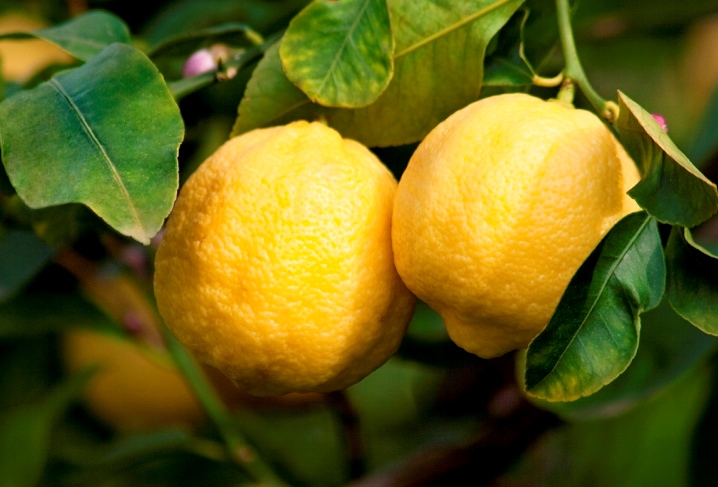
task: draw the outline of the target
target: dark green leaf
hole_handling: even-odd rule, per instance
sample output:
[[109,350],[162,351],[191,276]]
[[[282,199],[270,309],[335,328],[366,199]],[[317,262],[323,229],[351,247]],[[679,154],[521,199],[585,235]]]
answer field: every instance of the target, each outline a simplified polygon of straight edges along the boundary
[[665,265],[656,222],[643,211],[625,217],[616,224],[580,268],[570,283],[546,329],[532,341],[527,351],[525,383],[528,393],[539,398],[552,401],[570,401],[593,393],[616,378],[628,367],[636,353],[640,327],[640,313],[658,306],[663,295],[665,280]]
[[300,119],[313,119],[322,112],[321,108],[312,104],[303,92],[292,83],[288,79],[284,73],[279,53],[279,42],[268,49],[264,56],[255,69],[246,89],[244,97],[239,107],[239,114],[233,129],[233,135],[237,135],[256,128],[277,125]]
[[232,22],[199,30],[167,39],[149,49],[147,53],[150,57],[157,57],[165,55],[183,55],[188,54],[202,47],[208,46],[214,43],[225,43],[230,45],[243,46],[250,46],[258,44],[262,42],[261,36],[252,30],[248,25],[242,23]]
[[533,75],[528,67],[519,59],[514,62],[508,59],[498,58],[493,60],[490,66],[487,66],[484,81],[484,86],[513,87],[528,87],[532,85]]
[[209,449],[209,445],[216,446],[219,450],[213,459],[223,459],[225,452],[221,445],[208,442],[201,443],[188,432],[182,429],[169,428],[156,431],[142,432],[129,436],[124,436],[109,444],[98,449],[97,445],[72,448],[72,444],[63,450],[63,460],[86,468],[90,467],[119,470],[133,464],[150,461],[153,457],[170,452],[183,451],[202,454],[202,447]]
[[[590,396],[570,402],[550,402],[529,398],[540,407],[551,411],[568,420],[586,420],[620,415],[637,406],[647,399],[654,396],[682,376],[715,349],[717,341],[692,326],[678,315],[664,299],[658,307],[641,315],[641,330],[640,345],[634,359],[626,371],[615,380]],[[516,365],[522,370],[525,363]]]
[[4,303],[0,304],[0,339],[24,336],[31,336],[51,332],[61,331],[74,327],[83,327],[100,330],[109,333],[120,334],[121,330],[94,306],[75,293],[49,293],[21,294]]
[[174,98],[178,100],[215,82],[216,71],[201,73],[199,75],[168,82],[168,87]]
[[11,230],[0,234],[0,304],[13,295],[37,273],[51,258],[54,251],[32,232],[20,230]]
[[271,32],[281,25],[285,25],[292,15],[304,7],[310,0],[273,0],[269,2],[262,0],[214,0],[210,2],[203,0],[180,0],[165,3],[166,7],[157,15],[148,28],[144,36],[151,45],[157,45],[176,36],[229,22],[241,22],[251,26],[256,30],[263,33]]
[[693,137],[689,152],[690,159],[696,161],[696,165],[700,167],[712,157],[718,155],[718,86],[714,91],[702,115],[703,119],[697,128],[696,132]]
[[263,413],[246,409],[238,411],[234,415],[237,425],[257,448],[276,463],[281,464],[295,481],[290,485],[346,485],[348,478],[348,471],[344,446],[342,442],[343,434],[336,415],[327,407],[318,407],[308,410],[298,410],[281,413]]
[[3,159],[9,177],[19,196],[33,209],[72,202],[84,203],[118,231],[145,243],[158,231],[172,207],[178,185],[177,152],[183,137],[183,124],[178,107],[158,71],[145,55],[130,46],[113,44],[81,67],[62,72],[36,88],[19,93],[0,104],[0,131]]
[[718,213],[697,227],[691,228],[687,235],[691,237],[686,240],[689,244],[702,252],[714,257],[718,256]]
[[[581,422],[560,428],[545,436],[531,448],[529,455],[534,455],[543,449],[543,453],[534,459],[536,469],[526,478],[525,485],[547,487],[568,486],[615,487],[698,487],[688,477],[689,461],[695,456],[693,439],[699,419],[705,408],[711,385],[711,375],[706,366],[699,366],[683,376],[659,395],[643,402],[627,414],[603,420]],[[715,463],[713,451],[715,441],[711,437],[711,462]],[[550,476],[545,473],[545,469],[551,469]],[[536,483],[532,482],[534,478],[543,479]]]
[[635,199],[638,204],[659,221],[681,226],[692,227],[706,220],[718,210],[718,192],[715,185],[704,176],[673,143],[667,134],[646,110],[619,91],[620,114],[615,124],[624,145],[631,156],[642,169],[643,176],[640,182],[629,191],[629,195]]
[[695,243],[689,229],[674,227],[669,238],[666,248],[667,274],[668,278],[667,296],[673,308],[685,319],[704,332],[713,335],[718,335],[718,259],[713,255]]
[[80,393],[91,374],[89,372],[74,377],[57,388],[40,404],[15,408],[0,419],[0,485],[10,487],[31,487],[37,484],[42,475],[49,452],[51,431],[54,423],[68,406]]
[[280,54],[286,75],[296,85],[314,102],[326,106],[354,108],[363,107],[375,101],[388,85],[393,73],[394,43],[386,0],[344,0],[339,2],[330,0],[315,0],[291,21],[281,43]]
[[81,60],[86,61],[98,54],[109,45],[119,42],[127,44],[131,43],[130,33],[125,23],[119,18],[108,12],[95,10],[57,25],[29,33],[16,33],[0,35],[0,39],[8,38],[17,39],[37,38],[52,42],[73,56]]
[[239,109],[239,115],[232,133],[236,135],[256,128],[281,124],[301,118],[314,118],[323,114],[329,124],[345,136],[359,141],[370,147],[407,144],[422,139],[430,130],[452,113],[477,99],[482,86],[484,53],[489,42],[521,4],[522,0],[488,0],[452,2],[450,7],[437,0],[398,0],[389,3],[396,46],[394,75],[388,87],[373,104],[360,109],[327,108],[312,104],[308,97],[288,80],[282,69],[278,51],[271,48],[255,70]]
[[506,26],[497,34],[498,44],[496,51],[487,57],[483,83],[485,87],[526,88],[532,86],[534,71],[532,66],[528,63],[523,54],[524,48],[524,34],[527,21],[531,14],[530,10],[525,6],[515,14]]

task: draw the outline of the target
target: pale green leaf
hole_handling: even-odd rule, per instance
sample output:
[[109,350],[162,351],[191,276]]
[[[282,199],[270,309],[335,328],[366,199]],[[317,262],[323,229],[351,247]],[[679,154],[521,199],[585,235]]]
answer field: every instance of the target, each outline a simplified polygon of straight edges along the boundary
[[394,44],[386,0],[315,0],[291,21],[281,44],[280,55],[287,76],[295,84],[314,102],[326,106],[356,108],[370,104],[387,88],[393,73],[393,54]]

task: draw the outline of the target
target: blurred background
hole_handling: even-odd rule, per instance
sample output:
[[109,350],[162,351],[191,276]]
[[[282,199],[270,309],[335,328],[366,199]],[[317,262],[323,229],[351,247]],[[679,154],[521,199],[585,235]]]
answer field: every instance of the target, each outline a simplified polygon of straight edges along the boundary
[[[234,421],[273,469],[293,486],[367,486],[483,485],[496,487],[653,486],[718,486],[718,365],[715,340],[692,327],[664,304],[643,316],[640,352],[625,374],[593,396],[567,404],[530,403],[522,393],[517,378],[521,353],[483,361],[450,343],[439,316],[420,303],[399,353],[365,380],[343,392],[258,399],[239,392],[218,372],[204,369]],[[151,293],[153,255],[160,235],[148,248],[118,235],[84,207],[74,204],[34,211],[24,205],[0,170],[0,486],[222,486],[251,484],[251,478],[228,456],[221,439],[168,354]],[[579,2],[574,19],[579,53],[591,82],[604,97],[614,99],[618,88],[651,112],[665,116],[672,139],[709,178],[718,179],[718,0],[608,0]],[[117,0],[0,0],[0,32],[35,29],[61,22],[92,9],[105,9],[125,20],[138,47],[147,48],[172,37],[229,22],[245,22],[264,36],[279,32],[307,0],[146,0],[141,7]],[[179,153],[181,181],[229,136],[252,65],[231,80],[204,88],[179,101],[187,132]],[[0,41],[3,98],[38,83],[75,61],[43,41]],[[375,150],[399,178],[414,145]],[[187,53],[155,59],[167,80],[180,79]],[[561,53],[554,48],[539,65],[542,73],[551,76],[561,70]],[[709,221],[698,231],[706,239],[718,239],[718,225]],[[532,12],[550,12],[553,1],[527,1]]]

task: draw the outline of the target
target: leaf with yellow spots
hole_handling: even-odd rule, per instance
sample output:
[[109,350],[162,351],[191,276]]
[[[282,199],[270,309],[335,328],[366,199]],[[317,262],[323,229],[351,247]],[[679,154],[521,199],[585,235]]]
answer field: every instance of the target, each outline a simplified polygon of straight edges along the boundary
[[345,136],[372,147],[408,144],[422,139],[430,130],[452,113],[479,98],[483,80],[485,55],[489,42],[522,4],[521,0],[392,0],[389,4],[391,23],[395,41],[394,74],[388,86],[372,104],[359,108],[327,107],[315,103],[286,76],[287,66],[282,64],[279,50],[274,46],[268,50],[254,71],[246,90],[233,131],[234,136],[256,128],[285,124],[291,121],[323,116],[327,123]]
[[294,18],[284,36],[280,49],[280,55],[288,78],[305,92],[312,101],[327,106],[354,108],[365,106],[376,100],[389,84],[393,73],[393,58],[394,44],[386,0],[316,0]]

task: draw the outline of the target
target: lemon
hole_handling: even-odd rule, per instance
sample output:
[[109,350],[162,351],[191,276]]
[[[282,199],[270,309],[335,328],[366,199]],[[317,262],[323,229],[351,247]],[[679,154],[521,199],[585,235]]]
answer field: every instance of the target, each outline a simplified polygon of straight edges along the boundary
[[[122,432],[147,431],[171,426],[193,428],[205,421],[205,414],[198,400],[181,372],[177,369],[163,343],[159,330],[160,318],[129,276],[120,273],[86,276],[81,283],[86,296],[110,317],[118,321],[131,321],[135,336],[111,334],[98,329],[76,328],[63,333],[60,343],[61,356],[66,370],[72,374],[92,367],[96,370],[83,392],[83,403],[92,414],[112,429]],[[323,399],[320,394],[291,394],[259,400],[237,389],[224,375],[209,367],[205,367],[204,372],[225,405],[232,410],[251,408],[293,408],[317,404]]]
[[398,186],[393,215],[393,243],[397,268],[407,286],[442,316],[451,339],[463,349],[488,359],[527,345],[546,326],[573,274],[617,220],[639,207],[624,193],[640,178],[634,164],[604,124],[591,113],[557,101],[546,101],[524,94],[508,94],[485,98],[458,111],[432,130],[415,151]]
[[83,391],[83,402],[92,413],[105,424],[118,431],[142,431],[171,426],[195,426],[203,420],[204,414],[197,400],[181,374],[172,364],[167,354],[125,338],[92,330],[76,330],[63,335],[61,346],[65,364],[69,371],[74,372],[90,367],[97,367],[97,371]]
[[[55,45],[46,41],[36,39],[32,40],[6,40],[0,41],[0,61],[2,68],[2,75],[4,79],[17,82],[23,82],[42,69],[54,63],[69,63],[73,59],[70,55]],[[0,34],[16,32],[28,32],[47,27],[45,22],[28,16],[23,13],[4,13],[0,18]]]
[[413,310],[415,299],[402,282],[395,269],[391,244],[391,219],[396,180],[386,167],[365,147],[322,124],[300,121],[284,126],[255,130],[229,140],[202,164],[184,185],[169,219],[155,262],[155,292],[162,317],[179,341],[203,361],[221,370],[240,388],[258,396],[294,392],[325,392],[344,388],[363,378],[395,354]]

